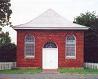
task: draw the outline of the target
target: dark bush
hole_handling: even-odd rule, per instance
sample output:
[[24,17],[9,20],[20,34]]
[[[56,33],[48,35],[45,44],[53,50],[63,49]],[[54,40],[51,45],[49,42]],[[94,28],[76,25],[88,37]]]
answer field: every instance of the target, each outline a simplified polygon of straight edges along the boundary
[[10,44],[5,44],[1,46],[0,47],[0,62],[15,62],[16,60],[16,45],[12,43],[8,43]]

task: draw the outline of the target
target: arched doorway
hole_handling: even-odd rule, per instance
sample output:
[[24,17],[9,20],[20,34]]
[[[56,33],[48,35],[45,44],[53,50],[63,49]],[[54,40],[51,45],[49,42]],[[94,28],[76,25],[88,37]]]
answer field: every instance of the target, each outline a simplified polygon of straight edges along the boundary
[[57,69],[58,67],[58,48],[54,42],[48,42],[44,45],[42,53],[42,68],[45,69]]

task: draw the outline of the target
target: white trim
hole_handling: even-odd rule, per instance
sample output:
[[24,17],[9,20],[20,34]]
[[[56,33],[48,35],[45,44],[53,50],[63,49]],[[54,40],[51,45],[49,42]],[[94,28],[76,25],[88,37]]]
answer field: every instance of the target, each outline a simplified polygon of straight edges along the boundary
[[76,59],[76,56],[66,56],[66,59]]
[[34,42],[27,42],[24,44],[34,44]]
[[47,30],[88,30],[90,28],[88,27],[12,27],[16,30],[21,29],[32,29],[36,30],[35,29],[45,30],[49,29]]
[[30,55],[24,57],[27,59],[30,59],[36,57],[34,56],[28,56]]
[[[68,52],[65,50],[65,57],[66,59],[76,59],[76,43],[77,41],[76,41],[76,36],[74,34],[71,35],[74,36],[75,39],[75,56],[66,56],[66,52]],[[68,35],[66,35],[66,43],[65,43],[65,49],[66,49],[67,46],[66,45],[67,44],[67,37]],[[70,35],[70,34],[69,34]]]

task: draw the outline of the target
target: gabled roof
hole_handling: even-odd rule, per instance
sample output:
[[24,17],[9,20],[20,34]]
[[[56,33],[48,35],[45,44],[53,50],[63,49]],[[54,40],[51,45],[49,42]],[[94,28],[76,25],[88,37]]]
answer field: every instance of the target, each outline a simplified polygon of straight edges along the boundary
[[60,31],[60,29],[75,30],[87,30],[88,28],[88,27],[73,23],[68,21],[53,10],[51,9],[49,9],[36,18],[27,23],[19,25],[12,27],[15,29],[52,29],[50,30],[55,29],[57,30],[58,28]]

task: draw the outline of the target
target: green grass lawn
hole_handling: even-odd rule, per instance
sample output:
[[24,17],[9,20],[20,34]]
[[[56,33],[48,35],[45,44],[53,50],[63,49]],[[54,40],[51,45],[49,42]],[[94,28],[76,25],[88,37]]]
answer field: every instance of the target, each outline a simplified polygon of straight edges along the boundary
[[94,69],[84,68],[60,68],[57,70],[61,73],[65,73],[78,74],[98,74],[98,69]]
[[5,70],[0,70],[0,74],[32,74],[39,73],[43,70],[40,68],[36,68],[32,69],[32,68],[21,69],[15,68],[17,69]]
[[[96,69],[80,68],[60,68],[59,67],[58,72],[62,73],[75,74],[98,74],[98,70]],[[15,68],[17,69],[5,70],[0,70],[0,74],[33,74],[42,72],[42,69],[41,68],[37,68],[31,69],[33,68],[27,68],[23,69]]]

